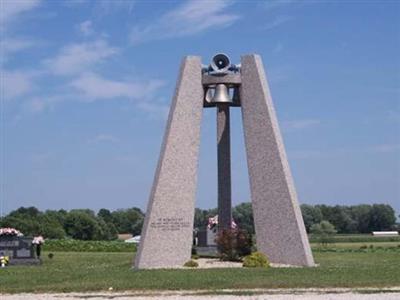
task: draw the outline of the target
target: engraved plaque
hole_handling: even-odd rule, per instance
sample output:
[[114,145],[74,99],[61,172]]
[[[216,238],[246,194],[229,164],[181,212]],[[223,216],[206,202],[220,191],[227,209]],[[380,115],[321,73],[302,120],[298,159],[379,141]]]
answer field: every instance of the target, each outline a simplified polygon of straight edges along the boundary
[[19,258],[27,258],[31,257],[31,253],[30,249],[18,249],[16,252],[16,257]]
[[12,250],[3,250],[1,251],[4,256],[8,256],[9,258],[13,258],[14,256],[14,251]]
[[10,248],[19,247],[19,240],[8,240],[4,241],[0,241],[0,247]]

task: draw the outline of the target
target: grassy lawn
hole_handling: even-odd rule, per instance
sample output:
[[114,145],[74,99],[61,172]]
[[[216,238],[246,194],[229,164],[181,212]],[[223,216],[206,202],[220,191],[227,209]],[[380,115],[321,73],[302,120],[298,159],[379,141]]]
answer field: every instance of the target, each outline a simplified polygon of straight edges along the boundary
[[[396,242],[400,243],[400,236],[373,236],[370,234],[335,234],[332,239],[336,243],[377,243],[392,242]],[[309,239],[311,243],[317,242],[317,238],[315,238],[311,235],[309,235]]]
[[[342,243],[336,243],[329,245],[329,248],[348,249],[359,249],[366,246],[369,248],[371,247],[376,249],[383,248],[395,247],[399,247],[399,255],[400,253],[400,241],[398,242],[362,242]],[[314,249],[320,247],[318,244],[311,244],[312,248]]]
[[400,285],[400,251],[377,251],[373,252],[357,253],[314,252],[314,257],[320,266],[316,268],[256,269],[205,269],[183,270],[147,270],[135,271],[131,269],[134,253],[68,252],[55,252],[55,256],[51,261],[45,252],[43,265],[30,267],[26,266],[10,267],[0,270],[0,293],[30,292],[46,292],[95,291],[106,290],[110,287],[117,291],[130,290],[159,289],[163,290],[196,289],[230,289],[316,287],[387,287]]

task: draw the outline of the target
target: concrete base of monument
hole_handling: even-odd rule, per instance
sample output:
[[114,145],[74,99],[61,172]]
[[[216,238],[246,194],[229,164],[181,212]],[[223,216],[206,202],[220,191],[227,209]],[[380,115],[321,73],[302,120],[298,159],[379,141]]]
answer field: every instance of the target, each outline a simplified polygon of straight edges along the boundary
[[[196,260],[195,260],[199,265],[197,269],[220,268],[240,268],[244,267],[242,262],[222,261],[217,258],[200,258]],[[284,264],[270,263],[270,267],[275,268],[302,268],[302,266],[297,266]],[[186,268],[190,269],[188,268],[190,267],[183,267]],[[196,268],[190,268],[191,269],[196,269]]]
[[202,247],[198,246],[195,248],[198,255],[203,256],[217,257],[218,255],[218,251],[217,246],[204,246]]

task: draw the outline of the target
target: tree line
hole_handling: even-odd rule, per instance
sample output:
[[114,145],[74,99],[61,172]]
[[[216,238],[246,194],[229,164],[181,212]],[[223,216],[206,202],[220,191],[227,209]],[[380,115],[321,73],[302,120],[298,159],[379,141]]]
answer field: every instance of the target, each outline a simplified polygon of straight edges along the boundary
[[[319,224],[323,221],[327,221],[334,226],[337,233],[344,234],[371,233],[372,231],[393,230],[399,230],[400,225],[396,223],[396,217],[394,209],[390,205],[384,204],[365,204],[349,206],[337,205],[333,206],[323,205],[314,205],[302,204],[300,207],[307,232],[309,233],[312,225]],[[254,226],[253,213],[251,203],[242,203],[232,208],[232,214],[234,221],[238,224],[239,228],[243,229],[251,233],[255,233]],[[207,210],[196,208],[194,223],[195,228],[203,229],[207,226],[208,218],[217,215],[217,208]]]
[[[135,235],[140,235],[144,219],[144,213],[137,207],[112,211],[102,208],[96,213],[91,209],[55,210],[41,211],[34,207],[20,207],[0,219],[0,227],[12,227],[17,229],[29,236],[40,235],[54,239],[71,238],[83,240],[111,240],[116,239],[118,234],[127,233]],[[308,233],[313,225],[319,224],[323,221],[327,221],[332,224],[337,232],[342,234],[353,233],[368,233],[372,231],[391,230],[400,230],[400,225],[396,223],[395,210],[389,205],[383,204],[344,206],[313,205],[301,204],[301,210],[306,229]],[[253,234],[255,233],[253,215],[251,203],[242,203],[232,208],[233,218],[239,228]],[[208,222],[208,218],[213,217],[217,214],[217,208],[205,209],[195,208],[194,227],[201,230],[206,229]]]
[[12,227],[21,231],[24,235],[31,236],[42,235],[47,238],[56,239],[61,239],[67,237],[82,240],[110,240],[117,239],[118,233],[130,233],[134,235],[140,234],[144,218],[144,213],[138,208],[121,209],[113,211],[104,208],[99,210],[96,214],[93,210],[87,209],[74,209],[69,211],[63,210],[47,210],[43,212],[34,207],[21,207],[11,212],[0,220],[0,227]]
[[307,232],[309,231],[313,224],[317,224],[323,221],[328,221],[333,225],[339,234],[362,233],[370,233],[374,231],[399,230],[394,209],[389,204],[372,204],[374,205],[365,204],[349,206],[335,205],[337,206],[319,205],[311,205],[303,204],[301,207],[302,214]]

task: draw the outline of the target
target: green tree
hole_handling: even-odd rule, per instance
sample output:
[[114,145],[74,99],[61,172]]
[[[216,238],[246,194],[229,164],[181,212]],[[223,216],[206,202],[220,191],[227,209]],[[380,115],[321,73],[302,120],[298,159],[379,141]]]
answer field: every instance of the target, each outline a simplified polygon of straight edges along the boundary
[[306,204],[302,204],[301,207],[302,216],[304,221],[305,227],[307,232],[310,232],[310,229],[313,224],[316,224],[321,222],[323,217],[322,218],[322,213],[319,207]]
[[254,225],[253,212],[251,203],[241,203],[233,208],[232,214],[235,221],[240,229],[244,230],[250,234],[254,234],[255,232]]
[[31,219],[36,217],[40,215],[41,213],[37,208],[32,206],[33,207],[21,207],[14,211],[10,212],[8,216],[12,217],[23,218],[27,218]]
[[194,228],[200,229],[204,229],[205,228],[207,224],[206,215],[207,210],[204,210],[199,208],[195,208],[194,221]]
[[100,209],[97,215],[97,216],[101,218],[107,223],[111,223],[113,222],[113,218],[111,213],[110,210],[102,208],[103,209]]
[[371,231],[370,228],[370,223],[371,211],[372,205],[363,204],[362,205],[358,205],[354,206],[351,207],[351,213],[352,217],[356,224],[357,229],[356,230],[357,233],[368,233]]
[[353,230],[355,226],[350,213],[346,207],[345,206],[335,205],[332,210],[332,214],[326,219],[333,224],[340,234],[341,233],[351,233]]
[[46,211],[45,213],[41,214],[38,218],[40,225],[40,229],[38,233],[39,234],[43,236],[45,238],[56,239],[60,239],[65,238],[66,234],[64,228],[64,223],[62,223],[60,219],[57,211]]
[[98,235],[98,239],[103,240],[114,240],[118,238],[118,234],[116,229],[113,223],[107,223],[101,218],[96,218],[97,221],[100,229]]
[[116,227],[113,222],[113,217],[110,211],[107,209],[101,208],[103,209],[100,209],[97,215],[100,227],[102,228],[102,231],[103,239],[107,240],[111,240],[119,238],[118,237],[118,232]]
[[311,234],[316,237],[316,238],[322,245],[326,245],[333,242],[333,237],[336,233],[335,227],[329,222],[327,221],[321,221],[320,223],[312,225],[310,229]]
[[396,221],[395,211],[394,210],[390,205],[382,204],[373,204],[371,209],[370,212],[370,222],[369,226],[371,231],[391,230],[394,226]]
[[64,227],[67,234],[71,237],[75,239],[84,240],[98,240],[102,238],[101,228],[98,223],[94,216],[82,210],[74,210],[69,212],[66,218]]
[[43,213],[42,214],[44,215],[49,218],[50,218],[55,221],[59,223],[59,224],[63,226],[66,217],[68,213],[64,210],[47,210]]
[[39,234],[41,230],[41,226],[38,220],[37,219],[27,218],[8,215],[8,216],[2,218],[1,222],[1,227],[11,227],[16,229],[20,231],[26,236],[33,236]]
[[112,216],[113,222],[119,234],[120,233],[131,233],[134,235],[140,235],[144,220],[144,214],[140,209],[136,208],[131,208],[129,209],[120,209],[116,211],[112,212]]

